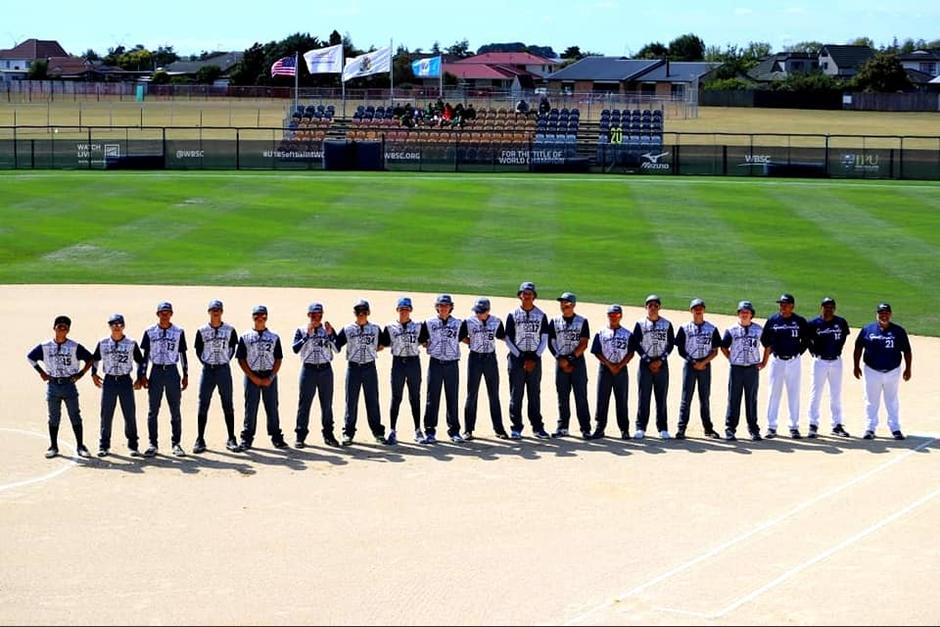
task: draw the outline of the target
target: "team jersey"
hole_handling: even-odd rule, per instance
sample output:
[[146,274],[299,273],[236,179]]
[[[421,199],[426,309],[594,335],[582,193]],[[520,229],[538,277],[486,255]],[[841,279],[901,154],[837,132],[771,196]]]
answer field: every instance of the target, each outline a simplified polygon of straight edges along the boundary
[[393,356],[398,357],[414,357],[419,356],[420,344],[418,340],[421,328],[421,324],[411,320],[403,324],[399,321],[389,323],[383,330],[380,339],[380,344],[389,347]]
[[419,337],[419,343],[427,343],[427,351],[432,358],[442,361],[454,361],[460,359],[460,345],[459,336],[461,325],[461,320],[449,315],[445,321],[437,317],[429,319],[423,323]]
[[304,327],[296,329],[292,345],[293,352],[300,355],[302,364],[317,365],[330,364],[337,349],[335,343],[336,337],[335,333],[328,333],[322,324],[314,330],[312,334]]
[[188,369],[186,354],[187,347],[184,330],[172,324],[166,330],[157,325],[153,325],[145,331],[140,345],[146,359],[155,365],[173,365],[179,362],[183,366],[184,375]]
[[339,351],[346,345],[346,357],[349,362],[360,364],[374,363],[377,356],[381,331],[380,326],[370,323],[360,326],[355,322],[341,329],[336,338],[336,346]]
[[643,360],[648,362],[657,359],[667,359],[674,346],[675,338],[672,324],[665,318],[659,317],[656,321],[652,321],[647,318],[640,320],[636,323],[633,331],[634,341],[637,351]]
[[460,328],[459,339],[469,338],[469,349],[471,353],[486,354],[496,353],[496,340],[501,340],[505,338],[505,328],[500,318],[490,315],[485,322],[474,316],[463,321]]
[[855,344],[856,348],[862,347],[864,351],[863,357],[865,365],[880,372],[887,372],[895,369],[900,366],[903,353],[911,351],[908,335],[903,327],[890,322],[886,329],[882,329],[878,322],[873,322],[861,330]]
[[727,329],[722,340],[722,346],[729,350],[729,359],[731,364],[735,366],[752,366],[762,362],[761,340],[762,326],[754,322],[747,326],[738,324]]
[[55,378],[64,378],[74,376],[80,372],[79,361],[92,361],[92,355],[85,347],[71,339],[67,340],[60,344],[52,340],[36,346],[28,353],[27,358],[30,364],[35,368],[40,360],[44,365],[48,375]]
[[622,326],[615,329],[607,327],[597,332],[592,340],[591,353],[597,355],[602,355],[609,361],[613,363],[620,363],[629,353],[634,352],[635,348],[631,331]]
[[262,331],[252,330],[245,333],[240,336],[235,356],[240,360],[244,359],[252,372],[266,372],[274,369],[275,361],[283,359],[282,347],[279,336],[267,328]]
[[813,356],[827,360],[832,360],[840,357],[850,331],[846,319],[834,315],[833,320],[827,321],[820,316],[808,322],[809,330],[809,351]]
[[788,358],[801,355],[808,348],[809,334],[809,328],[805,319],[799,315],[793,314],[786,318],[778,313],[770,317],[763,328],[761,343],[766,347],[770,347],[775,357]]
[[228,364],[234,356],[238,341],[238,335],[232,326],[224,322],[218,327],[214,327],[207,323],[197,331],[194,342],[194,349],[198,359],[205,365],[218,366]]
[[539,357],[544,351],[548,342],[548,320],[545,314],[537,306],[528,311],[519,306],[508,316],[505,325],[505,341],[512,355],[518,356],[522,353],[535,353]]
[[675,342],[679,355],[687,361],[699,361],[708,357],[711,352],[718,349],[721,344],[721,337],[717,328],[706,320],[701,325],[690,322],[680,327],[676,335]]
[[577,314],[569,318],[559,316],[552,319],[549,324],[549,350],[555,357],[573,357],[575,350],[580,343],[582,338],[589,338],[590,334],[588,321],[583,317]]
[[146,361],[136,341],[126,336],[117,342],[108,336],[98,342],[93,355],[93,365],[92,370],[93,374],[98,374],[99,364],[104,375],[119,376],[129,375],[133,370],[134,363],[138,363],[138,376],[142,375]]

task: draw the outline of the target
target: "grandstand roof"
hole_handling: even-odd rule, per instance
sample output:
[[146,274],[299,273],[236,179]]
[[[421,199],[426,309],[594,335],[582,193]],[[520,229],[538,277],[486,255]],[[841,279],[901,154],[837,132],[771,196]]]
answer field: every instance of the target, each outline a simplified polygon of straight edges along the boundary
[[69,55],[56,40],[40,40],[33,38],[25,41],[11,49],[4,50],[0,50],[0,59],[26,59],[30,60],[41,59],[46,59],[52,57],[66,57]]
[[700,79],[715,69],[721,66],[721,63],[711,62],[677,62],[671,61],[654,67],[637,76],[635,80],[654,81],[691,82]]
[[574,80],[619,82],[634,79],[660,64],[665,63],[660,60],[647,60],[629,59],[622,57],[587,57],[545,77],[550,80]]
[[480,63],[494,65],[551,65],[555,63],[553,60],[529,53],[525,52],[490,52],[462,59],[455,62],[460,64],[475,63]]

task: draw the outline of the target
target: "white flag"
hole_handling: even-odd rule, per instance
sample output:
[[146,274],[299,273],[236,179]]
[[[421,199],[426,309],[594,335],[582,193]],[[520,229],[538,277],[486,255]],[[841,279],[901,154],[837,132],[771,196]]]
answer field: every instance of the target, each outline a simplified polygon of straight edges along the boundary
[[308,51],[303,54],[304,61],[305,59],[310,74],[342,73],[343,69],[343,47],[341,43],[337,45]]
[[364,55],[348,59],[344,68],[342,78],[344,82],[354,78],[387,72],[390,72],[392,51],[390,46]]

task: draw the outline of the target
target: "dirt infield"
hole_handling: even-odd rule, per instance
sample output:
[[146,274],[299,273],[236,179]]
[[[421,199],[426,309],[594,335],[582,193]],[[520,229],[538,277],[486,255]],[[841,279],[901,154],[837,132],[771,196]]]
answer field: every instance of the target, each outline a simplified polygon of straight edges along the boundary
[[[191,342],[211,297],[226,301],[226,319],[241,331],[249,326],[251,305],[268,304],[270,326],[288,345],[295,328],[306,323],[306,303],[321,300],[334,327],[352,321],[351,305],[360,295],[371,300],[374,323],[393,319],[395,293],[303,289],[86,286],[2,286],[0,296],[3,420],[0,424],[0,623],[178,623],[651,624],[937,624],[936,585],[940,564],[936,535],[940,506],[938,423],[940,339],[915,337],[913,379],[901,385],[901,418],[908,440],[890,441],[883,421],[873,443],[858,439],[863,427],[862,385],[845,368],[845,424],[855,438],[727,443],[702,439],[696,410],[685,442],[564,440],[508,442],[493,439],[483,402],[477,442],[422,447],[411,443],[410,411],[403,406],[396,448],[367,444],[362,409],[359,444],[346,449],[325,448],[318,437],[319,410],[314,408],[309,449],[278,451],[260,433],[255,451],[235,455],[224,450],[224,425],[216,398],[210,414],[207,455],[139,460],[127,457],[118,416],[109,460],[46,459],[44,385],[24,360],[28,349],[50,336],[53,316],[65,312],[73,318],[72,336],[92,350],[113,310],[125,313],[129,336],[139,339],[159,300],[171,300]],[[280,379],[281,426],[293,442],[299,359],[287,347]],[[88,445],[95,449],[100,395],[87,376],[79,384]],[[198,364],[183,398],[183,446],[188,452],[194,439]],[[724,415],[727,362],[720,356],[713,373],[712,409],[717,424]],[[541,407],[548,427],[557,419],[552,364],[545,358]],[[675,357],[669,398],[670,427],[677,422],[681,368]],[[379,354],[383,422],[387,425],[389,354]],[[341,424],[344,359],[337,359],[334,411]],[[433,295],[413,294],[417,320],[433,315]],[[580,304],[594,331],[605,322],[603,305]],[[809,359],[804,359],[801,411],[805,431],[809,385]],[[474,296],[455,296],[457,317],[467,316]],[[169,419],[164,406],[160,423],[163,453],[168,453]],[[503,318],[517,301],[496,298],[492,311]],[[138,428],[146,432],[146,396],[138,393]],[[552,294],[542,294],[539,303],[551,316],[558,310]],[[635,363],[631,366],[630,412],[636,411]],[[766,372],[759,401],[762,425],[766,424]],[[508,409],[508,384],[501,360],[503,412]],[[236,420],[242,420],[240,376],[236,376]],[[663,312],[676,325],[688,319],[683,310]],[[593,409],[596,365],[591,357],[589,389]],[[58,439],[65,450],[73,439],[65,424]],[[624,323],[641,317],[641,310],[626,308]],[[727,316],[707,316],[722,329],[731,322]]]

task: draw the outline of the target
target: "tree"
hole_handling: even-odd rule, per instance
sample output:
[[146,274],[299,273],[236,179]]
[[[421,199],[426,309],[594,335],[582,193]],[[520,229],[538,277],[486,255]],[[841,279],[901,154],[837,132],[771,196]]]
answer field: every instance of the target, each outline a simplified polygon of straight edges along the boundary
[[155,85],[162,85],[169,84],[171,79],[168,73],[162,70],[157,70],[153,75],[150,82]]
[[636,55],[636,58],[645,59],[661,59],[669,55],[669,50],[665,45],[660,42],[652,42],[643,46]]
[[821,50],[824,44],[818,41],[803,41],[785,48],[787,52],[799,52],[817,55]]
[[705,82],[703,86],[705,90],[732,91],[752,89],[754,84],[740,77],[725,78],[715,79]]
[[669,45],[668,50],[668,55],[671,60],[680,61],[700,61],[704,59],[705,49],[705,45],[702,39],[691,33],[676,37]]
[[30,80],[46,80],[48,77],[48,61],[45,59],[35,59],[30,65],[28,70],[27,77]]
[[876,47],[874,42],[872,38],[865,36],[860,36],[848,42],[848,45],[859,46],[867,46],[874,49]]
[[197,72],[195,78],[195,82],[199,84],[212,84],[223,75],[220,67],[216,65],[208,65],[200,68]]
[[447,54],[462,58],[470,56],[471,54],[469,50],[469,42],[466,38],[456,42],[446,49]]
[[178,55],[171,44],[166,46],[159,46],[153,54],[153,62],[156,67],[164,67],[180,59]]
[[84,52],[81,56],[87,60],[92,62],[101,60],[101,58],[94,50],[90,48]]
[[564,59],[573,59],[578,60],[584,58],[584,57],[579,46],[575,45],[569,47],[565,49],[561,56]]
[[893,92],[909,90],[913,87],[906,73],[895,55],[888,53],[879,53],[870,59],[860,68],[853,81],[854,88],[871,92]]
[[339,34],[337,30],[333,30],[329,36],[329,45],[334,46],[343,43],[343,37]]
[[242,58],[236,66],[231,75],[231,80],[234,85],[257,85],[260,77],[266,73],[264,48],[261,44],[256,42],[251,47],[244,51]]
[[434,55],[439,55],[441,52],[440,46],[438,41],[434,41],[434,42],[431,49],[431,53]]
[[823,73],[818,70],[814,72],[804,73],[792,73],[782,80],[774,81],[770,86],[771,90],[788,91],[811,92],[817,92],[840,91],[844,86],[842,81],[837,78]]

